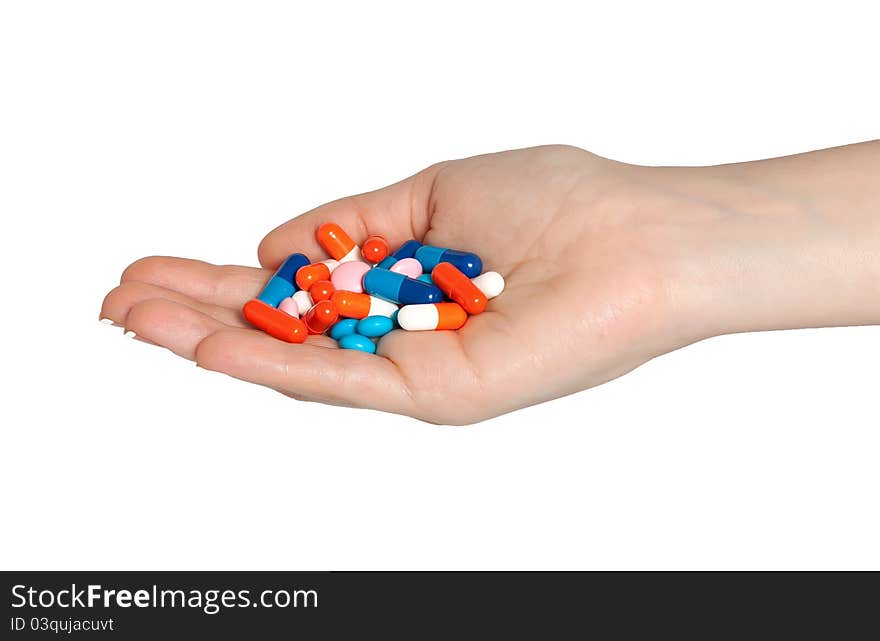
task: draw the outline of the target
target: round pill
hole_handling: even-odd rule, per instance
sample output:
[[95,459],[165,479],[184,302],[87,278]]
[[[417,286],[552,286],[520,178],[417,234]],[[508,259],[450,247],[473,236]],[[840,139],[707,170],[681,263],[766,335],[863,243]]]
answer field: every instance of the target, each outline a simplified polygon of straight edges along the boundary
[[342,337],[339,341],[339,346],[344,349],[356,350],[369,353],[375,353],[377,347],[369,338],[356,333],[352,333]]
[[334,270],[330,278],[336,290],[341,291],[346,291],[359,293],[363,292],[362,281],[365,273],[370,272],[370,265],[361,261],[350,261],[341,264]]
[[414,258],[403,258],[390,267],[390,271],[403,274],[411,278],[417,278],[423,274],[423,269],[421,263]]
[[344,318],[334,324],[330,331],[330,337],[338,341],[343,337],[356,332],[356,328],[359,320],[354,318]]
[[299,311],[299,307],[293,297],[289,297],[282,300],[278,305],[278,309],[294,317],[295,318],[299,318],[300,314]]
[[380,337],[386,334],[392,330],[394,326],[392,319],[386,316],[369,316],[360,320],[357,324],[356,332],[362,336],[373,337]]
[[329,300],[335,291],[335,288],[332,282],[328,280],[322,280],[314,283],[309,291],[313,301],[316,303],[325,300]]
[[362,245],[361,251],[364,259],[372,263],[377,263],[384,259],[389,254],[389,247],[387,242],[384,237],[376,235],[367,238]]

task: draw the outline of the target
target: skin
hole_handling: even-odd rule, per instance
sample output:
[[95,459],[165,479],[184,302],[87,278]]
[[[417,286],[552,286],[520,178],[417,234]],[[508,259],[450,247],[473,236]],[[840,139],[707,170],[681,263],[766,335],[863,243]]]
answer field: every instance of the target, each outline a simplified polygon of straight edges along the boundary
[[[105,299],[100,316],[207,369],[273,388],[296,399],[385,410],[440,424],[468,424],[595,386],[624,374],[652,358],[694,342],[725,333],[791,328],[880,323],[880,141],[770,160],[712,167],[647,168],[615,162],[573,147],[551,145],[440,163],[387,188],[331,202],[285,223],[268,234],[259,245],[260,268],[217,266],[185,258],[148,257],[131,264]],[[327,257],[314,238],[315,228],[327,221],[337,222],[359,243],[372,234],[385,236],[392,248],[413,237],[427,244],[473,251],[483,257],[485,268],[505,275],[507,289],[457,332],[393,332],[380,340],[377,356],[340,349],[328,337],[311,337],[302,345],[285,344],[249,327],[239,312],[243,303],[256,295],[286,255],[299,250],[315,261]]]

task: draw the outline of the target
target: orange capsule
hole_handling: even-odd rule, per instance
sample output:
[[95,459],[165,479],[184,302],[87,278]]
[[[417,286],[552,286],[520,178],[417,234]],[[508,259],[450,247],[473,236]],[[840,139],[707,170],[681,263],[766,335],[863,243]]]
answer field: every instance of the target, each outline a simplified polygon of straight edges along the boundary
[[452,264],[447,262],[441,262],[436,265],[431,273],[431,278],[434,284],[450,299],[456,302],[470,314],[474,315],[482,313],[485,309],[487,304],[487,299],[485,295],[468,277]]
[[367,238],[363,244],[361,250],[363,256],[366,261],[373,263],[377,263],[384,259],[389,254],[389,245],[383,236],[375,235]]
[[268,305],[259,300],[253,299],[244,304],[242,311],[244,316],[251,324],[278,339],[291,343],[300,343],[304,342],[308,334],[307,326],[301,320]]
[[408,305],[401,308],[397,318],[400,327],[408,331],[445,330],[456,330],[460,328],[466,323],[468,316],[467,312],[457,303],[450,302]]
[[330,255],[334,259],[341,262],[358,259],[358,255],[357,246],[347,233],[338,225],[334,223],[326,223],[317,228],[316,235],[318,241],[321,245]]
[[315,282],[330,279],[330,268],[324,263],[314,263],[301,267],[296,273],[295,279],[298,287],[303,290],[309,291]]
[[336,289],[332,282],[329,280],[321,280],[315,282],[309,291],[312,299],[315,303],[323,301],[329,300]]
[[304,322],[307,327],[310,334],[321,334],[328,330],[338,319],[338,313],[334,305],[329,301],[325,300],[317,303],[311,308],[306,313],[303,317]]
[[341,317],[361,319],[372,315],[391,316],[397,309],[397,305],[367,294],[340,290],[332,293],[331,300]]

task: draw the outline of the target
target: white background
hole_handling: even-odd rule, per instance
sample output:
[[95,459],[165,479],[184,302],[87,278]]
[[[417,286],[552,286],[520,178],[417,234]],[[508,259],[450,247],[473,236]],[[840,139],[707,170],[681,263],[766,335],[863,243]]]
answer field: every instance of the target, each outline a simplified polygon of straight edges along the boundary
[[707,341],[666,356],[600,388],[466,428],[432,427],[407,418],[307,404],[206,371],[98,323],[99,303],[129,262],[146,254],[186,255],[221,263],[256,264],[256,243],[273,226],[326,200],[390,183],[438,160],[543,143],[567,142],[619,160],[651,164],[710,164],[775,156],[880,137],[877,16],[869,3],[789,3],[557,3],[537,3],[4,2],[0,7],[0,208],[3,280],[0,565],[3,569],[684,568],[880,568],[878,364],[880,328],[852,328],[731,336]]

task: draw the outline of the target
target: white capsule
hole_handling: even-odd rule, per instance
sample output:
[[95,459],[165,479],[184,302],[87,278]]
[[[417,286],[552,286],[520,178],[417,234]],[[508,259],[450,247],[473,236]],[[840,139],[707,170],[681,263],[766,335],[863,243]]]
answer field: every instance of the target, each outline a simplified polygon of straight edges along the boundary
[[292,297],[298,308],[300,316],[304,315],[314,304],[308,291],[304,290],[297,290]]
[[491,299],[499,295],[504,290],[505,282],[502,276],[496,272],[486,272],[470,280],[481,291],[486,295],[487,299]]
[[401,308],[397,317],[398,324],[407,331],[446,330],[456,330],[463,326],[467,320],[468,315],[462,307],[456,303],[450,302],[445,303],[408,305]]
[[343,263],[352,261],[356,260],[361,261],[361,250],[359,246],[355,245],[349,252],[338,261],[339,263]]
[[390,317],[399,309],[398,305],[380,298],[372,296],[370,296],[370,301],[369,316],[383,316]]

